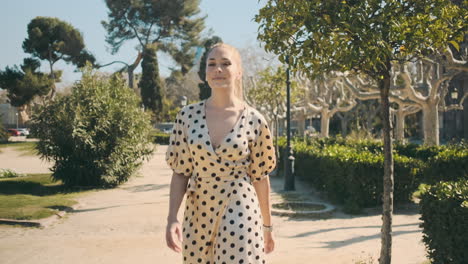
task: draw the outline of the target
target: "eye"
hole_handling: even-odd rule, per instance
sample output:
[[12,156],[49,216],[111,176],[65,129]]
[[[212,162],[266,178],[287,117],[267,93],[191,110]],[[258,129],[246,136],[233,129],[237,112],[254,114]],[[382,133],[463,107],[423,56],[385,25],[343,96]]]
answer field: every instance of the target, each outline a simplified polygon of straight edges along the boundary
[[208,66],[210,67],[215,66],[215,63],[209,63]]
[[223,64],[224,66],[228,66],[232,64],[229,62],[224,62]]

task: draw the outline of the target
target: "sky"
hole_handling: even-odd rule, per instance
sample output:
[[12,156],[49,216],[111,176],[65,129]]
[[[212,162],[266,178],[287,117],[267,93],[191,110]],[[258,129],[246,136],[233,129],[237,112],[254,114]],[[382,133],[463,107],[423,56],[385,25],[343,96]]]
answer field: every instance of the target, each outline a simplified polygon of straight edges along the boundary
[[[0,36],[2,36],[2,42],[0,50],[0,70],[4,70],[6,66],[20,65],[24,59],[30,55],[23,52],[22,43],[27,36],[27,25],[34,18],[38,16],[56,17],[71,24],[81,32],[87,49],[95,55],[97,62],[103,64],[117,60],[124,61],[130,63],[134,61],[137,53],[135,49],[137,42],[127,42],[116,55],[111,54],[108,45],[105,41],[105,31],[101,24],[102,20],[107,20],[107,9],[104,0],[13,0],[3,1],[0,11]],[[258,24],[253,21],[254,16],[266,1],[250,0],[200,0],[201,15],[206,15],[204,36],[208,36],[210,28],[213,35],[221,37],[223,41],[237,47],[241,48],[257,44],[257,34]],[[53,68],[63,70],[61,87],[68,85],[79,79],[80,74],[75,72],[75,67],[62,62],[57,62]],[[168,56],[161,55],[159,63],[161,76],[168,76],[170,72],[169,68],[175,65]],[[121,68],[120,63],[102,69],[111,72]],[[41,71],[49,72],[48,63],[42,60]],[[138,68],[136,72],[142,71]]]

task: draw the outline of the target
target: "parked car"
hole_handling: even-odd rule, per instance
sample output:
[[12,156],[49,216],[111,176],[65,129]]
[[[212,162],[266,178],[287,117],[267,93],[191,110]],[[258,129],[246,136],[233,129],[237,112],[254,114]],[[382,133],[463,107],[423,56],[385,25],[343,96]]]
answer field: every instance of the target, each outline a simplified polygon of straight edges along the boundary
[[21,136],[28,136],[30,133],[28,128],[18,128],[17,130],[19,131]]
[[19,136],[22,134],[16,129],[9,129],[7,130],[9,135],[12,136]]

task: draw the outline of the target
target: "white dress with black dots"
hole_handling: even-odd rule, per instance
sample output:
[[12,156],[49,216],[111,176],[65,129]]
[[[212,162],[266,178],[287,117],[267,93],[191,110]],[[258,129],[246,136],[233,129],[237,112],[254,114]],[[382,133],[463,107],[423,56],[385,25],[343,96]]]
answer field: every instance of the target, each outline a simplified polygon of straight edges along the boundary
[[191,178],[187,190],[187,197],[183,223],[183,257],[184,263],[222,264],[241,263],[265,263],[261,212],[255,190],[251,183],[266,178],[276,165],[276,158],[270,131],[264,117],[255,109],[247,105],[231,130],[215,149],[211,143],[205,117],[205,109],[206,99],[201,102],[185,106],[177,115],[173,131],[166,154],[166,160],[168,164],[175,172]]

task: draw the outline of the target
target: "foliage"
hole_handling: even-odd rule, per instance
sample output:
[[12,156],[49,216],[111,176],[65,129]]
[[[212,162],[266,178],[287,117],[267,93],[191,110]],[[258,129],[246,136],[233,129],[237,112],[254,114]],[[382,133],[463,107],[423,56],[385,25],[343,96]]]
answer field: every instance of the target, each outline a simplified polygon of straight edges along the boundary
[[85,66],[86,62],[94,63],[95,59],[85,48],[83,38],[80,32],[70,24],[53,17],[35,17],[28,25],[28,38],[25,39],[23,43],[23,48],[26,53],[29,53],[42,60],[47,60],[52,65],[56,62],[62,59],[66,62],[70,62],[79,67]]
[[260,25],[259,39],[265,42],[265,49],[279,55],[280,60],[284,62],[289,54],[292,63],[296,68],[315,76],[332,71],[343,71],[353,70],[365,73],[377,80],[390,71],[389,62],[395,60],[406,60],[415,55],[420,56],[431,54],[438,49],[446,49],[448,42],[455,44],[462,41],[467,28],[466,20],[468,12],[468,1],[462,1],[458,6],[449,0],[411,1],[368,0],[362,1],[324,1],[316,0],[288,1],[270,0],[259,12],[255,19]]
[[[286,111],[285,106],[286,91],[285,87],[286,83],[286,70],[284,66],[274,67],[270,66],[257,73],[257,77],[251,81],[255,82],[254,87],[248,90],[246,95],[250,102],[252,102],[257,108],[265,108],[269,113],[271,118],[276,115],[282,115]],[[292,105],[304,98],[304,90],[300,89],[297,82],[293,80],[290,81],[291,97],[291,103]]]
[[106,40],[110,45],[114,55],[126,41],[136,39],[139,43],[141,49],[150,44],[156,44],[158,49],[171,55],[174,60],[181,66],[181,71],[185,74],[193,65],[193,60],[195,53],[192,48],[198,45],[198,38],[200,33],[204,27],[204,18],[199,18],[196,16],[200,13],[199,6],[199,0],[164,0],[160,1],[146,0],[132,1],[134,0],[105,0],[106,4],[109,10],[108,15],[108,21],[102,21],[102,24],[107,33]]
[[20,177],[24,175],[15,172],[15,171],[8,169],[0,169],[0,178],[9,178]]
[[206,80],[206,62],[208,54],[212,46],[218,43],[222,43],[223,42],[221,38],[217,36],[214,36],[204,41],[204,52],[200,60],[198,75],[200,79],[201,83],[198,84],[199,90],[199,99],[202,100],[209,98],[211,95],[211,88],[210,88],[208,83]]
[[[379,205],[381,201],[382,181],[381,173],[383,165],[383,145],[381,141],[360,139],[356,140],[337,137],[308,139],[305,143],[297,138],[293,138],[293,147],[295,159],[295,174],[310,182],[318,189],[324,191],[331,200],[345,205],[345,210],[349,212],[359,212],[362,207]],[[411,195],[421,183],[433,183],[443,180],[460,180],[467,179],[468,169],[467,155],[468,147],[461,145],[431,147],[412,144],[396,144],[395,150],[395,203],[402,203],[411,201]],[[283,152],[287,141],[283,137],[278,139],[278,143]],[[284,163],[280,162],[278,167],[282,168]]]
[[468,243],[468,180],[464,179],[459,181],[445,182],[440,182],[432,186],[428,187],[422,195],[421,202],[421,216],[423,232],[423,241],[426,245],[428,253],[432,263],[452,263],[457,264],[465,263],[468,258],[468,252],[465,247]]
[[67,186],[97,186],[112,187],[124,182],[135,172],[142,163],[143,159],[148,158],[152,152],[150,135],[151,129],[150,120],[147,113],[142,112],[139,98],[124,83],[123,79],[115,78],[109,79],[92,72],[89,67],[84,70],[82,80],[74,85],[72,94],[45,105],[33,119],[32,131],[39,137],[37,148],[42,158],[56,162],[52,168],[54,180],[62,180]]
[[142,67],[142,75],[139,84],[141,95],[142,101],[145,109],[149,109],[156,113],[163,111],[163,103],[162,101],[164,97],[162,84],[159,75],[159,69],[156,51],[156,47],[150,45],[145,47],[143,52]]
[[[327,196],[331,201],[343,204],[346,212],[355,213],[359,212],[363,207],[377,206],[382,203],[383,179],[381,176],[383,168],[383,154],[382,147],[374,145],[367,146],[363,143],[359,143],[347,145],[326,145],[320,148],[302,143],[294,143],[295,169],[295,173],[309,181],[318,189],[326,192]],[[402,203],[411,201],[411,195],[417,186],[421,164],[417,160],[406,157],[395,155],[395,203]]]
[[169,143],[170,134],[168,134],[160,132],[154,132],[152,133],[153,141],[155,144],[168,145]]
[[[7,90],[7,96],[11,105],[18,107],[29,103],[37,96],[43,96],[48,94],[52,86],[52,81],[46,74],[36,71],[40,66],[40,62],[31,58],[26,58],[21,66],[22,70],[19,69],[16,65],[11,68],[7,66],[4,71],[0,71],[0,87]],[[60,76],[60,74],[56,74],[56,76]]]
[[455,181],[461,179],[468,179],[468,148],[456,147],[445,147],[440,149],[442,150],[433,157],[429,159],[427,168],[424,173],[425,181],[430,184],[435,183],[441,181]]

